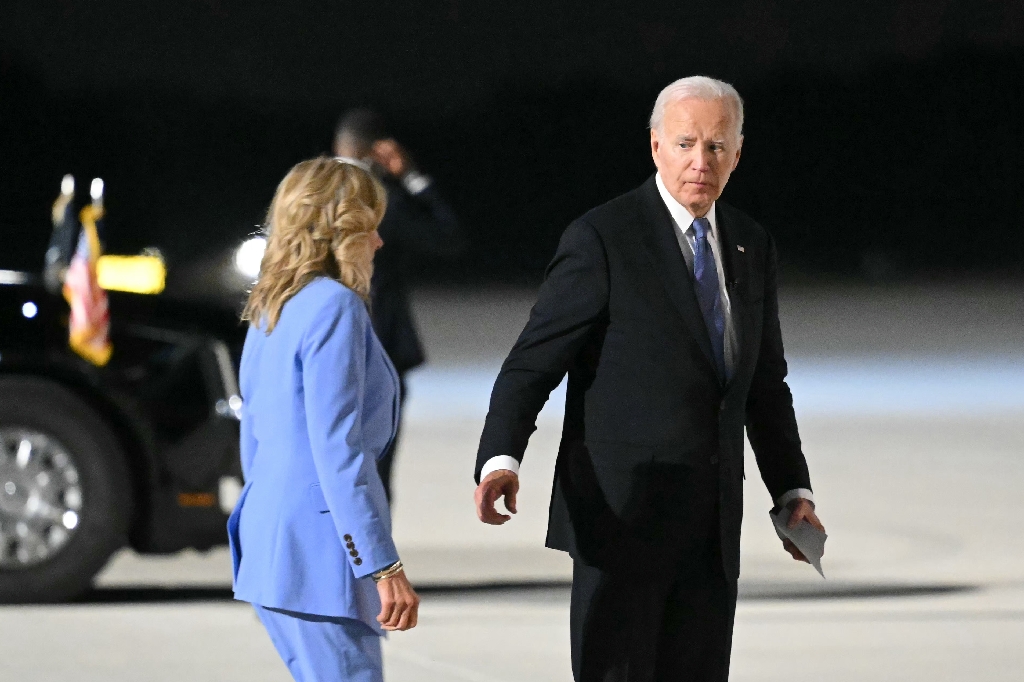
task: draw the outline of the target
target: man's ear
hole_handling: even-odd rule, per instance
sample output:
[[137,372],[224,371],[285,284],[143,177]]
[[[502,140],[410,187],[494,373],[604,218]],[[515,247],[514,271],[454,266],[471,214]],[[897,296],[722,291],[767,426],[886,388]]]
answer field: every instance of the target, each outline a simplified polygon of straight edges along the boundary
[[734,160],[733,167],[733,171],[737,167],[741,156],[742,148],[744,139],[741,134],[739,141]]
[[657,165],[657,153],[660,146],[660,142],[657,131],[653,126],[650,130],[650,139],[652,158],[655,162],[655,165]]

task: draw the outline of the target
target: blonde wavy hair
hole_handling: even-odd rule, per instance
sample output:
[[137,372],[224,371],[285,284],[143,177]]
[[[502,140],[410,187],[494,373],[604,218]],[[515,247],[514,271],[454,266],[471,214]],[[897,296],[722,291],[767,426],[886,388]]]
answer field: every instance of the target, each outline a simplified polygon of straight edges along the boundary
[[381,222],[386,206],[386,193],[380,182],[361,166],[328,157],[319,157],[296,164],[279,184],[267,214],[265,225],[268,232],[266,249],[261,263],[259,279],[252,288],[241,319],[257,325],[264,325],[268,335],[276,326],[285,303],[313,279],[323,276],[338,280],[368,302],[374,255],[372,234]]

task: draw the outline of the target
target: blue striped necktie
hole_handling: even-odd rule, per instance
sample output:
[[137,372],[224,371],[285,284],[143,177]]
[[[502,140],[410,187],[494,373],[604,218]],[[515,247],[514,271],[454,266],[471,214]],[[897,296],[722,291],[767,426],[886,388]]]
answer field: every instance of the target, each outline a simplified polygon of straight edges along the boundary
[[718,271],[712,250],[707,238],[711,228],[708,218],[695,218],[692,225],[695,234],[694,249],[694,273],[696,296],[709,334],[713,358],[720,379],[724,380],[726,376],[724,357],[724,330],[725,324],[724,313],[720,295]]

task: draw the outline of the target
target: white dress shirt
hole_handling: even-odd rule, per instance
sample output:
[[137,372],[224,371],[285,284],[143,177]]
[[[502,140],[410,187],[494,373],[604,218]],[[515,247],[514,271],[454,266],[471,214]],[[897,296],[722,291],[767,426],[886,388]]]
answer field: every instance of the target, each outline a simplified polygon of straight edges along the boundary
[[[724,341],[724,357],[727,374],[732,375],[739,352],[735,328],[732,318],[730,301],[727,289],[724,269],[722,265],[721,244],[717,228],[716,205],[713,203],[706,216],[711,228],[707,236],[716,266],[718,276],[720,296],[725,318]],[[694,216],[670,194],[661,177],[659,172],[656,176],[656,183],[659,193],[671,216],[677,240],[691,275],[693,277],[696,233],[693,227]],[[495,470],[510,470],[518,475],[520,463],[513,457],[503,455],[493,457],[486,462],[481,471],[481,480]],[[786,492],[775,501],[777,506],[784,506],[794,499],[802,498],[814,502],[813,492],[807,489],[798,488]]]
[[[731,312],[731,304],[726,284],[714,202],[705,217],[711,225],[707,238],[715,262],[718,278],[720,297],[724,314],[724,358],[727,375],[732,376],[738,354],[738,344]],[[672,218],[676,236],[691,276],[694,272],[694,260],[696,240],[696,233],[693,227],[694,217],[670,195],[659,173],[656,177],[657,188]]]

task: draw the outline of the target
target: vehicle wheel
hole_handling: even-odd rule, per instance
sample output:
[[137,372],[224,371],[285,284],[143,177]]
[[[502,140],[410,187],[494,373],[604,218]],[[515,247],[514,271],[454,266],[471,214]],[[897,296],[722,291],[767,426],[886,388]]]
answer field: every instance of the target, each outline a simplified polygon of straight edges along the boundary
[[117,439],[101,416],[73,393],[54,382],[40,379],[0,377],[0,603],[63,601],[80,594],[90,588],[92,579],[114,552],[125,544],[132,511],[132,492],[122,450]]

